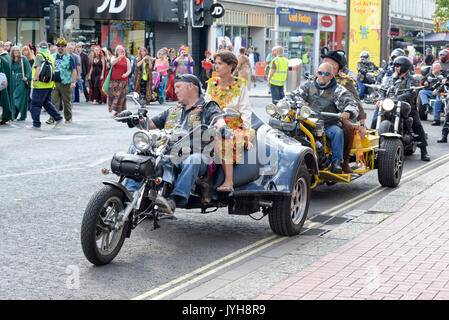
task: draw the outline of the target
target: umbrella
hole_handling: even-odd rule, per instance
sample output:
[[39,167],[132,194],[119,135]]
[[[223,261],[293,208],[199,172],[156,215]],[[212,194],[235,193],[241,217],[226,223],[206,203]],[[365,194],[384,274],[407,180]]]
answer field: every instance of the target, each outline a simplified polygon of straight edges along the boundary
[[[424,39],[426,44],[426,45],[439,46],[444,46],[449,43],[449,33],[432,33],[425,35]],[[423,39],[421,36],[420,38],[416,38],[413,42],[415,44],[421,44],[423,43]]]

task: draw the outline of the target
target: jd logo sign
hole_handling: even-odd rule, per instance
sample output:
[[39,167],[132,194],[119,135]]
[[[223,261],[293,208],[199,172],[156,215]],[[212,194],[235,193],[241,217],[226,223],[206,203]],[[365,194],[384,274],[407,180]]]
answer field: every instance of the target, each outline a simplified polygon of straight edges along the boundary
[[210,12],[212,17],[216,19],[218,19],[224,16],[225,12],[223,5],[216,3],[210,7]]
[[127,3],[127,0],[118,0],[120,4],[118,7],[116,4],[117,0],[104,0],[103,4],[99,7],[97,9],[97,13],[101,13],[105,11],[109,5],[109,13],[119,13],[123,11],[126,7]]

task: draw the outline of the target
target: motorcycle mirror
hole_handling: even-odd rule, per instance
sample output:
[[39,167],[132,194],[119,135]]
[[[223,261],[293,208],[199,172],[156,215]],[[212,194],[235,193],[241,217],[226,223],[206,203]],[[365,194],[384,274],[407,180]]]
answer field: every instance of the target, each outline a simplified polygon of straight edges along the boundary
[[127,95],[127,98],[129,98],[133,100],[137,105],[141,105],[140,104],[138,101],[138,100],[140,96],[137,92],[133,92],[133,93]]

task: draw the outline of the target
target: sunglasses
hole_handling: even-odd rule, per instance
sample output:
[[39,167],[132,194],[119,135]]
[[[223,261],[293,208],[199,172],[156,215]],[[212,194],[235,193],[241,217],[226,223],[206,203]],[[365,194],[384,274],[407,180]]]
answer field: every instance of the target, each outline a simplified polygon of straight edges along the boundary
[[329,72],[318,71],[317,73],[318,75],[323,76],[323,75],[327,77],[331,76],[331,73]]
[[66,45],[57,45],[57,47],[66,47]]

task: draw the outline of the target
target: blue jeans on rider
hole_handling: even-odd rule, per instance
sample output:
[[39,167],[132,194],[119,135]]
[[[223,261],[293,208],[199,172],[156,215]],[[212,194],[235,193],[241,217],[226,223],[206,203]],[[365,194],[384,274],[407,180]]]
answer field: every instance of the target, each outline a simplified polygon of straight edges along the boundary
[[359,99],[362,100],[363,100],[366,90],[366,87],[363,82],[357,81],[357,85],[359,93],[358,96],[359,94]]
[[443,107],[443,103],[440,99],[439,95],[433,95],[433,90],[421,90],[419,93],[420,98],[423,105],[425,104],[430,105],[429,98],[436,99],[434,107],[434,120],[440,120],[440,115],[438,114],[442,111]]
[[332,147],[332,161],[338,160],[343,161],[343,157],[344,137],[343,131],[339,126],[335,125],[331,125],[325,129],[326,137],[330,139]]
[[[189,198],[191,189],[195,182],[198,177],[204,175],[207,170],[208,159],[202,154],[197,153],[191,155],[183,161],[175,165],[175,168],[180,172],[174,182],[174,188],[171,194],[173,196],[178,196],[184,198],[186,203]],[[135,180],[128,178],[125,183],[125,186],[128,191],[133,192],[139,189],[141,182],[136,182]],[[181,205],[178,202],[177,205]]]

